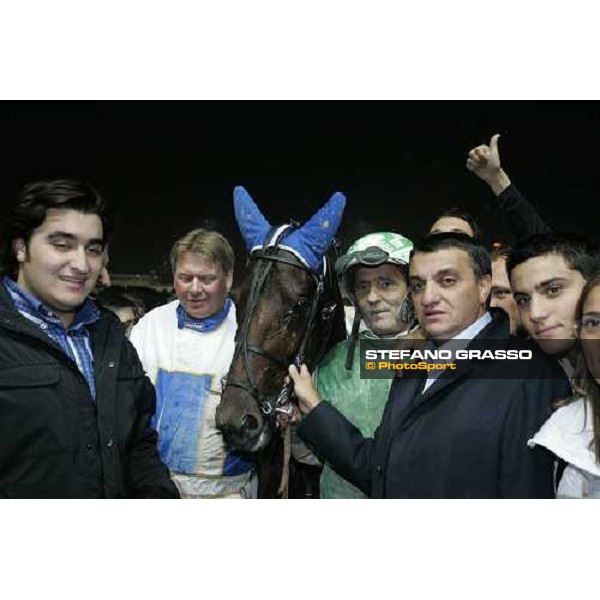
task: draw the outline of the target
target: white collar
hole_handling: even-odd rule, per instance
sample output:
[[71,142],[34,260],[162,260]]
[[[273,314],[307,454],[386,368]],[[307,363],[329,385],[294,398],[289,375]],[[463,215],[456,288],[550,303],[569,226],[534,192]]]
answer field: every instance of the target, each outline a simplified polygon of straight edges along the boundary
[[490,313],[486,311],[480,318],[455,336],[451,339],[472,339],[476,337],[492,320]]
[[[492,317],[490,313],[486,311],[480,318],[439,347],[440,349],[444,349],[447,347],[455,349],[463,348],[467,346],[470,340],[474,339],[492,320]],[[461,343],[456,343],[455,340],[466,340]]]
[[[450,349],[454,351],[466,348],[472,339],[476,337],[492,320],[490,313],[486,312],[483,316],[438,348],[441,349]],[[434,371],[428,371],[427,379],[423,391],[424,394],[441,375],[442,371],[436,370]],[[432,339],[427,344],[433,344]],[[449,360],[439,362],[449,362]]]
[[593,437],[592,409],[589,402],[586,407],[585,399],[581,398],[556,410],[533,437],[527,442],[529,447],[540,445],[546,448],[559,457],[578,468],[596,476],[600,476],[600,465],[596,462],[594,450],[591,444]]

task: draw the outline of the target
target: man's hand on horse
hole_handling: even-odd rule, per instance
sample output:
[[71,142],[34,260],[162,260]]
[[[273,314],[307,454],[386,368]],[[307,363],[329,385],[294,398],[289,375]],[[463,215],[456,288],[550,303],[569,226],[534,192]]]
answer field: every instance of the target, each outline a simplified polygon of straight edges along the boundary
[[315,388],[309,371],[305,364],[302,364],[300,370],[294,365],[290,365],[288,371],[294,386],[294,392],[298,402],[299,409],[302,414],[307,414],[321,402],[320,396]]
[[[288,405],[288,412],[277,412],[277,418],[278,424],[283,428],[290,426],[297,425],[301,420],[301,414],[298,407],[293,399]],[[287,376],[286,379],[290,379]]]

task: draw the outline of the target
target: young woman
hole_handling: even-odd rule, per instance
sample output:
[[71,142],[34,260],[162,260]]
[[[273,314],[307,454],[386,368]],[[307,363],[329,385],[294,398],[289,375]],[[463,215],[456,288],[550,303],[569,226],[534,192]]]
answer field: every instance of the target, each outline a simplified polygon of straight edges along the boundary
[[547,448],[567,463],[557,489],[557,498],[600,498],[600,272],[589,280],[583,290],[578,306],[580,352],[578,358],[573,383],[575,395],[561,403],[560,407],[529,442],[530,446],[541,445]]

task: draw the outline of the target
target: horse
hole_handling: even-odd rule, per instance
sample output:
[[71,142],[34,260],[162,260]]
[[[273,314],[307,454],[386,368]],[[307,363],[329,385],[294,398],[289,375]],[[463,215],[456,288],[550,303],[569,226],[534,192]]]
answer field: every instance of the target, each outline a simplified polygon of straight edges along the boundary
[[[239,288],[238,307],[238,328],[233,359],[223,385],[221,401],[217,409],[217,425],[228,445],[241,451],[258,453],[258,497],[278,498],[277,485],[287,462],[282,451],[284,444],[281,436],[275,435],[280,430],[277,414],[288,411],[291,385],[285,381],[289,364],[305,362],[311,371],[331,347],[346,337],[343,305],[334,269],[334,236],[339,226],[346,199],[339,191],[304,225],[286,225],[271,227],[247,192],[239,186],[233,193],[236,218],[249,253],[248,264]],[[307,466],[292,458],[289,462],[289,497],[317,497],[320,468]]]

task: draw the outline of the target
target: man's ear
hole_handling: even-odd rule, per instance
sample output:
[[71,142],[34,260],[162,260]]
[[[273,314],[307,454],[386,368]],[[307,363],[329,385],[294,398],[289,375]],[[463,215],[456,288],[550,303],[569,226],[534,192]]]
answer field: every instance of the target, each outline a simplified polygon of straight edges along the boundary
[[27,259],[27,250],[25,240],[22,238],[16,238],[13,242],[13,252],[16,259],[18,263],[24,263]]
[[485,305],[487,304],[488,299],[491,292],[492,283],[491,279],[491,275],[483,275],[480,279],[479,283],[480,291],[480,304]]

